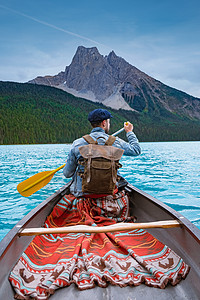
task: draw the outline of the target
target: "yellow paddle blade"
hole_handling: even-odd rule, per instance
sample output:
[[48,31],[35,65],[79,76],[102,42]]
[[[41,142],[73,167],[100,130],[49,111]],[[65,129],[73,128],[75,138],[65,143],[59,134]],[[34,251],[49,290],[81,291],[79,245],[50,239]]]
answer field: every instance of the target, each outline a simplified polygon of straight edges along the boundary
[[53,177],[56,172],[65,166],[65,164],[54,170],[46,171],[41,172],[36,174],[22,182],[18,184],[17,189],[20,194],[25,197],[27,197],[33,194],[37,191],[44,187],[44,186],[48,184]]

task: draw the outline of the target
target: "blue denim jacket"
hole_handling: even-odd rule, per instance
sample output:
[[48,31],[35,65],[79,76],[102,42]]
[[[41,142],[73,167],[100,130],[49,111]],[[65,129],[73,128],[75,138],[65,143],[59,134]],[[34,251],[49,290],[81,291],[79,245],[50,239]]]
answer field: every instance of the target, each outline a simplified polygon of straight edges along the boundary
[[[70,187],[70,192],[76,196],[76,197],[81,196],[83,195],[82,190],[82,181],[81,177],[77,175],[77,171],[78,172],[80,167],[78,163],[78,161],[81,156],[79,151],[79,147],[85,145],[87,145],[87,143],[83,138],[79,138],[73,142],[71,149],[68,156],[66,164],[63,170],[63,173],[67,178],[72,177],[72,183]],[[125,135],[127,135],[128,142],[126,142],[118,137],[116,137],[116,141],[114,142],[113,146],[120,148],[124,150],[124,155],[132,156],[136,156],[140,154],[141,153],[141,149],[138,140],[136,136],[133,132],[129,132]],[[101,127],[97,127],[91,130],[90,136],[95,140],[98,138],[98,143],[102,145],[106,144],[105,143],[105,140],[107,140],[109,135],[105,133],[105,132]],[[103,137],[102,139],[98,137]]]

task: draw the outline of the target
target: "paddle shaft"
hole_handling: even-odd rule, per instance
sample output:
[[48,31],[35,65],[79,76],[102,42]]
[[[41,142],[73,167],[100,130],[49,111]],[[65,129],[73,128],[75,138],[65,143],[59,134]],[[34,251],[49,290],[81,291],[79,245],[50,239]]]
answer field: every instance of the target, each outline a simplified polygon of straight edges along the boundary
[[116,136],[117,135],[123,131],[124,131],[124,128],[122,128],[116,132],[112,134],[112,136]]
[[144,223],[119,223],[111,225],[105,226],[100,227],[96,226],[80,225],[64,227],[50,228],[27,228],[22,230],[17,234],[20,236],[45,235],[43,234],[56,234],[77,233],[102,233],[111,232],[132,230],[139,229],[161,228],[166,228],[179,227],[182,225],[176,220],[169,220],[165,221],[160,221]]

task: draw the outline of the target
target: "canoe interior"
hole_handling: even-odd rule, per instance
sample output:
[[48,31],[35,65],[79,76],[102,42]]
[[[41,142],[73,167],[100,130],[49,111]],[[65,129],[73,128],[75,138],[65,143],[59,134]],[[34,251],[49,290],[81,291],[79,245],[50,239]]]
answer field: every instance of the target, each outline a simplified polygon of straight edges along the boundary
[[[157,238],[174,250],[177,254],[181,256],[186,263],[190,265],[191,269],[189,274],[186,279],[181,281],[177,286],[173,287],[170,285],[163,290],[149,287],[143,284],[137,287],[126,287],[122,288],[110,285],[106,288],[95,287],[94,289],[82,291],[79,291],[74,284],[69,287],[57,291],[49,298],[52,300],[64,300],[66,297],[72,300],[75,299],[87,300],[92,298],[96,300],[121,299],[134,300],[143,298],[145,300],[152,298],[166,300],[177,299],[200,300],[200,294],[200,231],[185,218],[181,215],[161,202],[132,186],[128,184],[127,189],[130,193],[131,201],[130,205],[131,209],[131,214],[137,217],[137,222],[148,222],[153,221],[178,219],[183,223],[183,227],[163,229],[153,229],[147,230]],[[20,228],[39,227],[43,225],[47,215],[51,212],[54,206],[64,194],[68,192],[70,183],[69,183],[35,208],[16,225],[6,236],[0,243],[0,291],[1,299],[9,300],[13,299],[14,295],[13,291],[8,281],[8,276],[11,270],[21,255],[32,239],[32,237],[24,236],[20,238],[17,234]]]

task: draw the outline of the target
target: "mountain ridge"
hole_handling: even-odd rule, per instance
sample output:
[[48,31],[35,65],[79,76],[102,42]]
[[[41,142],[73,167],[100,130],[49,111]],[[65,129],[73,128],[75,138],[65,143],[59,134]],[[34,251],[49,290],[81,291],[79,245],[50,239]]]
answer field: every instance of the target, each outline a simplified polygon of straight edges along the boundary
[[146,112],[150,114],[162,114],[164,110],[168,111],[175,114],[192,119],[200,119],[200,99],[166,85],[143,72],[133,66],[124,59],[116,55],[114,51],[111,51],[108,56],[101,55],[96,47],[88,48],[79,45],[70,65],[66,66],[65,70],[54,76],[39,76],[34,79],[29,81],[29,83],[46,85],[56,87],[64,90],[78,97],[81,97],[95,102],[99,102],[114,109],[123,109],[138,112]]

